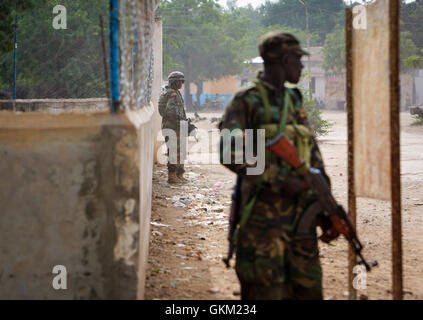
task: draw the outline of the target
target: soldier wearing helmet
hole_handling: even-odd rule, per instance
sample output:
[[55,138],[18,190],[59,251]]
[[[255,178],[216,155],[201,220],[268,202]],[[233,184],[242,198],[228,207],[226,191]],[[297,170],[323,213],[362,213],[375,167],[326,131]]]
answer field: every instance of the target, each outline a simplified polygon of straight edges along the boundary
[[[322,171],[329,182],[324,170],[322,158],[315,139],[312,134],[302,102],[302,96],[299,90],[286,87],[285,82],[296,84],[300,81],[302,67],[301,57],[307,54],[293,35],[281,32],[271,32],[262,38],[259,45],[259,51],[264,61],[264,72],[260,72],[253,85],[237,93],[227,107],[220,125],[220,130],[229,129],[222,132],[220,162],[238,175],[234,208],[237,208],[231,216],[230,238],[236,246],[236,272],[241,285],[241,298],[249,300],[262,299],[322,299],[322,273],[320,264],[315,225],[304,234],[298,234],[297,230],[298,222],[316,200],[313,196],[303,177],[298,175],[286,164],[270,152],[266,151],[264,172],[260,175],[247,175],[247,168],[256,166],[246,161],[246,154],[242,163],[234,161],[239,152],[234,143],[225,143],[234,130],[263,129],[265,133],[265,140],[268,141],[283,132],[295,145],[300,156],[305,162]],[[226,155],[233,157],[230,163],[225,163]],[[325,233],[326,224],[321,223]],[[255,144],[251,150],[258,150]]]
[[[172,184],[188,181],[183,177],[184,171],[184,166],[180,157],[180,121],[185,121],[187,119],[184,107],[184,101],[179,90],[181,89],[185,81],[183,72],[175,71],[169,74],[168,79],[168,84],[159,99],[159,112],[162,117],[162,129],[171,129],[175,131],[177,138],[177,147],[174,149],[170,149],[169,144],[168,147],[170,150],[176,150],[177,154],[177,163],[169,163],[172,161],[168,161],[168,182]],[[166,144],[170,143],[169,137],[166,137]]]

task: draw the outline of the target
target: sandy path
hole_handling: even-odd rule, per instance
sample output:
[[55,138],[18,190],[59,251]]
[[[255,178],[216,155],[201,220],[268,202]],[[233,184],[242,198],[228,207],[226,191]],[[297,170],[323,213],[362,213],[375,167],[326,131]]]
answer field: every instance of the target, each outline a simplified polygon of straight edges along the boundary
[[[221,260],[226,253],[227,247],[226,235],[230,196],[235,175],[220,165],[198,165],[198,154],[193,156],[197,163],[188,165],[187,170],[190,183],[169,187],[167,180],[166,166],[155,165],[153,193],[152,227],[147,285],[145,299],[239,299],[239,287],[234,270],[225,268]],[[401,156],[403,221],[404,281],[405,299],[423,299],[423,260],[422,253],[423,236],[421,232],[423,225],[423,148],[423,127],[411,127],[412,117],[404,112],[401,116]],[[379,261],[379,267],[375,268],[367,277],[367,289],[357,292],[371,299],[391,299],[391,252],[390,241],[391,233],[390,202],[360,198],[357,203],[358,231],[365,248],[364,255],[370,260],[375,259]],[[320,139],[320,145],[328,172],[331,177],[334,195],[341,204],[347,207],[346,114],[341,112],[325,112],[323,117],[335,123],[330,134]],[[324,289],[325,299],[347,299],[347,242],[341,238],[332,245],[320,244],[321,259],[324,275]],[[206,131],[206,135],[211,135],[216,123],[205,120],[195,124]],[[211,114],[202,114],[210,119],[219,115]],[[177,201],[186,207],[174,207]],[[210,156],[217,156],[215,148]]]

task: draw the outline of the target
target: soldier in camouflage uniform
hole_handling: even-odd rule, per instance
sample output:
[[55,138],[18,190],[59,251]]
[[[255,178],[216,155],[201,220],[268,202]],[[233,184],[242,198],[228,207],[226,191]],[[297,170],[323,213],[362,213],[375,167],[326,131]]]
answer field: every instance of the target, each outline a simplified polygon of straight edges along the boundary
[[[162,129],[170,129],[174,130],[177,136],[177,145],[176,149],[177,153],[177,163],[173,164],[168,161],[168,182],[173,184],[187,181],[183,176],[184,172],[184,166],[181,160],[180,153],[180,121],[186,121],[187,119],[184,107],[184,101],[180,92],[179,92],[184,82],[184,73],[176,71],[169,74],[168,79],[168,86],[166,86],[164,91],[159,98],[159,112],[162,117]],[[166,143],[169,144],[171,140],[166,136]],[[168,146],[169,150],[172,150],[169,145]]]
[[[265,169],[262,175],[246,175],[247,166],[252,166],[245,161],[241,164],[234,164],[236,153],[234,141],[235,137],[231,135],[232,143],[224,145],[224,133],[221,134],[221,163],[237,174],[240,180],[238,206],[238,215],[243,222],[239,223],[236,238],[236,270],[241,286],[241,298],[249,300],[264,299],[322,299],[322,275],[315,227],[306,234],[296,234],[296,228],[299,220],[316,199],[305,183],[305,179],[296,173],[287,165],[267,151]],[[320,152],[315,139],[312,135],[302,103],[302,95],[298,89],[289,89],[284,85],[285,81],[298,84],[302,69],[301,56],[309,53],[302,50],[294,35],[278,32],[273,32],[263,37],[258,48],[264,61],[264,72],[260,72],[253,85],[237,93],[228,106],[220,124],[220,130],[227,129],[231,132],[236,129],[241,129],[244,134],[246,129],[265,129],[266,141],[283,131],[293,142],[306,162],[313,167],[320,169],[328,180]],[[232,155],[231,164],[224,163],[223,155],[228,153]]]

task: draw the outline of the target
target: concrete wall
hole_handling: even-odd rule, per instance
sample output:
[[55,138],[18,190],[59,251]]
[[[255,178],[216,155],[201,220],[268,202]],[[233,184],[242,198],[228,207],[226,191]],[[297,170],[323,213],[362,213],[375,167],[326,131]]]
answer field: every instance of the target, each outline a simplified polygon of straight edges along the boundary
[[160,17],[155,17],[155,24],[153,40],[153,53],[154,57],[153,72],[152,101],[155,108],[152,121],[153,121],[154,125],[153,129],[154,133],[153,138],[155,139],[154,150],[154,161],[157,162],[157,153],[163,142],[157,141],[156,137],[158,136],[161,129],[161,125],[162,119],[158,111],[158,103],[159,97],[161,93],[162,79],[162,21]]
[[423,105],[423,70],[419,70],[417,73],[417,75],[415,78],[415,82],[416,98],[415,96],[416,101],[416,105]]
[[[128,299],[143,298],[144,279],[148,253],[149,223],[151,207],[151,189],[153,146],[152,134],[153,130],[152,117],[155,108],[151,105],[138,111],[125,114],[95,113],[72,113],[56,115],[41,113],[17,113],[0,111],[0,202],[1,206],[0,229],[0,299]],[[67,290],[55,290],[51,285],[56,274],[51,274],[54,265],[64,265],[67,270]]]
[[316,88],[315,92],[314,97],[320,99],[324,99],[325,95],[325,88],[326,82],[324,77],[316,77]]
[[137,299],[144,299],[145,280],[148,258],[150,231],[151,206],[152,192],[152,183],[153,171],[155,132],[154,114],[157,108],[152,103],[138,111],[128,111],[127,115],[137,131],[138,141],[138,161],[140,170],[139,179],[139,223],[140,229],[138,245],[138,268]]
[[0,100],[0,110],[31,111],[43,111],[53,113],[67,112],[84,111],[84,112],[91,111],[105,111],[110,109],[110,103],[108,99],[104,98],[91,98],[87,99],[17,99],[16,101],[12,100]]

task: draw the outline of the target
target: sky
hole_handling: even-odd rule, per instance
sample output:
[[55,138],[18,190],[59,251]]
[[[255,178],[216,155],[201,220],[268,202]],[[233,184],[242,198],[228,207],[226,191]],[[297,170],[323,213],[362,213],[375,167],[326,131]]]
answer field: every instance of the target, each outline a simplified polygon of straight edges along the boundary
[[[240,6],[245,6],[249,4],[252,4],[253,7],[257,7],[264,3],[265,3],[266,0],[237,0],[237,5]],[[226,0],[219,0],[219,2],[221,5],[226,6]],[[407,3],[415,1],[416,0],[408,0]],[[273,2],[278,1],[276,0],[269,0]],[[359,2],[363,2],[364,1],[356,0]],[[349,2],[349,0],[346,1]]]

